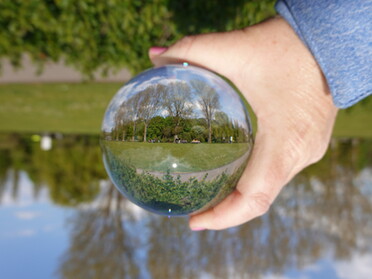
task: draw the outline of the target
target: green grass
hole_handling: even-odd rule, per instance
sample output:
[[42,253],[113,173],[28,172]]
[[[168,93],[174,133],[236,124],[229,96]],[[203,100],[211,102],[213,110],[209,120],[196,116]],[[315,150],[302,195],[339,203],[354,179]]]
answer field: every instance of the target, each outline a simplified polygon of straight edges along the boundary
[[[113,96],[121,86],[121,83],[79,83],[75,84],[59,83],[52,83],[50,84],[6,84],[0,85],[0,131],[15,132],[42,132],[46,131],[68,133],[90,133],[97,134],[99,133],[102,120],[105,109]],[[355,137],[372,138],[372,101],[367,100],[347,110],[340,110],[333,135],[337,137]]]
[[117,155],[119,159],[125,161],[138,168],[151,171],[160,171],[165,172],[167,169],[172,168],[172,164],[176,162],[177,168],[173,171],[180,172],[202,171],[214,169],[225,165],[234,161],[246,153],[249,143],[223,144],[186,144],[160,143],[126,142],[104,141],[102,142],[109,148],[112,153]]
[[99,133],[103,117],[104,112],[110,100],[122,84],[116,83],[78,83],[74,84],[52,83],[50,84],[16,84],[0,85],[0,131],[23,132],[40,132],[44,131],[68,133]]
[[337,120],[333,132],[333,136],[338,137],[349,137],[368,138],[372,138],[372,97],[370,97],[348,109],[344,110],[339,110]]

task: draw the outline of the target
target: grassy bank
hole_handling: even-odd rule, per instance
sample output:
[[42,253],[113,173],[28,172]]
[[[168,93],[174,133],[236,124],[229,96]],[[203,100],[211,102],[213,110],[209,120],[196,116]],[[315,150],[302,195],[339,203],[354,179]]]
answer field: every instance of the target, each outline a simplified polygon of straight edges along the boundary
[[339,111],[338,115],[334,129],[333,135],[336,137],[351,137],[368,138],[372,138],[372,98],[370,95],[369,99],[363,101],[359,103],[348,109]]
[[0,85],[0,131],[33,132],[39,132],[46,131],[68,133],[99,133],[103,117],[104,112],[110,100],[122,84],[116,83],[88,83],[66,84],[52,83],[54,84],[18,84]]
[[[15,132],[41,132],[46,131],[68,133],[99,133],[104,112],[110,100],[122,84],[118,83],[84,83],[72,84],[54,83],[52,84],[10,84],[0,85],[0,131]],[[340,111],[334,130],[334,136],[339,137],[357,137],[372,138],[372,131],[371,127],[372,119],[372,101],[370,101],[358,104],[350,109]]]

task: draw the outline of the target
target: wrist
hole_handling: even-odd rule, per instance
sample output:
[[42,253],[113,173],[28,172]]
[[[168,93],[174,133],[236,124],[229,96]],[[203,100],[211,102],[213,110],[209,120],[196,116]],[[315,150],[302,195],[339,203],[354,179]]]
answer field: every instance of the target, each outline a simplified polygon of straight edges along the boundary
[[[295,98],[301,98],[302,102],[306,101],[313,102],[315,98],[319,101],[333,104],[328,85],[320,67],[311,53],[289,24],[282,17],[278,16],[269,20],[245,29],[244,31],[249,38],[249,44],[248,51],[252,54],[248,56],[251,67],[240,71],[246,76],[239,80],[248,82],[244,86],[250,88],[252,92],[259,88],[271,92],[260,92],[260,95],[267,101],[265,94],[273,94],[273,92],[287,92],[282,95],[291,98],[283,100],[287,102]],[[265,82],[271,84],[262,86]],[[255,100],[247,100],[255,102]]]

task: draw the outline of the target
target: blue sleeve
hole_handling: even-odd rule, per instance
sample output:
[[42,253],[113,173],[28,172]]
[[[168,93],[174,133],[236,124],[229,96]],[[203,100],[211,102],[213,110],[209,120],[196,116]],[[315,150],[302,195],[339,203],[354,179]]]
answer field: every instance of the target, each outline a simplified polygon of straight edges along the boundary
[[287,21],[310,50],[323,71],[331,92],[335,105],[341,108],[349,107],[372,93],[372,0],[279,0],[276,4],[276,9],[281,16],[287,20]]

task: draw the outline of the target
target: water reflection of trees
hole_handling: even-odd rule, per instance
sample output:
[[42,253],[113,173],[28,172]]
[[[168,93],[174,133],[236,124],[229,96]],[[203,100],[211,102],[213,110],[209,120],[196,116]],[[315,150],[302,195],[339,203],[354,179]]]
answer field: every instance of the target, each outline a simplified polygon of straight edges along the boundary
[[[372,221],[371,217],[372,211],[372,201],[371,190],[368,195],[366,189],[366,185],[362,185],[356,181],[357,174],[364,169],[372,166],[372,150],[370,141],[363,141],[357,139],[334,141],[333,140],[325,158],[320,162],[306,169],[293,183],[305,185],[302,188],[292,187],[288,195],[294,194],[302,199],[294,199],[293,203],[293,207],[287,209],[288,214],[302,214],[296,219],[299,227],[306,227],[313,230],[325,230],[329,233],[327,241],[331,244],[334,249],[334,255],[340,259],[348,259],[353,251],[363,251],[363,249],[371,249],[372,245],[371,239],[372,235]],[[365,236],[369,236],[369,247],[361,241],[366,240]],[[312,214],[305,214],[309,207]],[[367,187],[371,187],[370,183]]]
[[82,208],[69,222],[71,226],[71,243],[69,248],[62,259],[58,274],[62,278],[139,278],[139,268],[134,260],[134,254],[138,243],[135,242],[132,235],[125,230],[122,223],[123,216],[130,218],[131,216],[125,214],[127,204],[124,200],[124,197],[113,187],[107,187],[103,192],[98,199],[99,203],[94,203]]
[[[130,216],[131,210],[116,211],[122,223],[115,221],[120,228],[113,227],[98,239],[107,244],[98,243],[96,253],[86,257],[86,248],[79,246],[75,247],[76,238],[88,238],[90,243],[94,243],[98,232],[103,232],[102,225],[112,219],[102,219],[103,214],[98,212],[110,206],[103,206],[91,210],[91,215],[103,220],[86,221],[87,217],[79,212],[72,225],[72,243],[61,269],[74,264],[75,259],[79,259],[81,267],[96,258],[100,261],[106,261],[111,264],[112,258],[107,250],[122,246],[122,252],[112,251],[121,254],[117,258],[122,259],[121,273],[125,273],[128,262],[137,269],[138,263],[133,253],[146,253],[142,267],[154,278],[198,278],[203,274],[208,274],[213,278],[258,278],[267,273],[280,273],[289,268],[300,269],[315,262],[326,255],[330,255],[336,259],[349,259],[354,253],[372,252],[372,235],[371,231],[372,197],[365,194],[362,185],[355,180],[359,173],[372,167],[372,149],[369,141],[335,141],[323,161],[307,169],[295,178],[286,188],[270,211],[264,216],[240,227],[218,232],[210,231],[195,233],[189,231],[186,219],[171,219],[159,217],[146,213],[139,219],[123,217],[123,212]],[[117,233],[123,236],[122,239],[112,237]],[[136,245],[123,247],[126,242]],[[135,226],[137,234],[130,233]],[[127,204],[127,200],[122,200],[122,204]],[[97,225],[91,229],[92,223]],[[127,274],[135,274],[129,270]],[[117,202],[112,200],[113,206]],[[105,260],[102,255],[107,255]]]
[[[186,219],[160,217],[141,211],[139,215],[127,200],[120,195],[112,185],[105,186],[97,198],[96,181],[104,177],[103,169],[97,158],[101,154],[96,148],[97,140],[93,138],[76,137],[66,138],[54,147],[60,151],[41,152],[38,146],[30,142],[27,137],[9,135],[1,136],[0,155],[0,195],[6,176],[12,168],[14,176],[21,170],[27,171],[35,185],[35,191],[41,187],[56,187],[46,185],[54,179],[54,184],[64,188],[62,197],[54,196],[54,202],[65,204],[66,197],[70,197],[74,204],[79,204],[76,214],[69,220],[70,238],[70,245],[61,259],[58,275],[63,278],[146,278],[146,272],[154,278],[198,278],[203,274],[208,274],[213,278],[257,278],[266,273],[280,273],[290,268],[298,269],[313,263],[327,255],[336,259],[348,259],[353,255],[372,251],[372,210],[371,181],[363,184],[360,178],[362,174],[372,172],[372,148],[371,141],[363,140],[334,140],[324,159],[319,163],[309,167],[296,177],[284,190],[269,212],[264,216],[240,227],[218,232],[209,231],[194,233],[189,231]],[[84,178],[61,178],[62,174],[72,176],[83,176]],[[80,183],[72,188],[61,183]],[[16,197],[18,184],[14,182],[13,191]],[[67,161],[65,167],[59,160]]]
[[230,118],[225,112],[221,110],[220,98],[216,90],[203,81],[198,80],[194,80],[189,83],[177,81],[171,82],[166,86],[161,84],[153,84],[140,91],[121,103],[114,117],[114,127],[109,131],[103,131],[104,138],[108,140],[133,141],[141,140],[145,142],[149,140],[152,141],[172,142],[180,140],[187,142],[194,140],[211,143],[214,142],[229,142],[231,136],[235,142],[248,142],[250,135],[248,130],[235,119]]
[[49,151],[43,151],[40,147],[39,143],[32,142],[30,135],[23,136],[16,134],[2,134],[0,142],[0,202],[1,200],[1,192],[5,186],[5,181],[7,174],[14,175],[12,190],[15,197],[18,195],[18,190],[20,186],[18,177],[21,171],[26,171],[33,184],[35,197],[42,187],[47,187],[51,198],[56,204],[72,206],[84,202],[93,200],[99,192],[98,180],[106,178],[105,171],[101,163],[101,153],[97,136],[83,136],[73,135],[67,136],[54,140],[54,147]]

